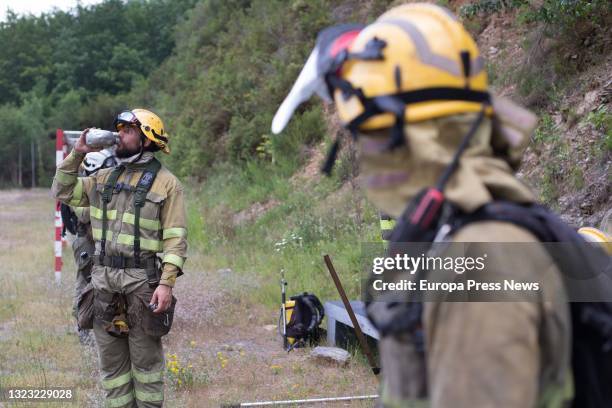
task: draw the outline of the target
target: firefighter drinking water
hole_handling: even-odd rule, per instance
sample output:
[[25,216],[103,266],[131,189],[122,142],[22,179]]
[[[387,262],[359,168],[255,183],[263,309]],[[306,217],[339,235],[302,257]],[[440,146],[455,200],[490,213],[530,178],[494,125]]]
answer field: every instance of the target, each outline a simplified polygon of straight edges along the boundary
[[92,233],[95,244],[91,282],[93,289],[93,328],[100,358],[100,369],[108,406],[160,407],[163,403],[164,360],[161,339],[171,328],[176,300],[172,292],[177,276],[181,275],[186,257],[187,235],[183,188],[179,180],[154,157],[156,152],[170,153],[169,137],[160,118],[148,110],[135,109],[119,113],[114,122],[114,127],[120,133],[116,151],[118,164],[115,168],[103,169],[89,177],[79,177],[77,171],[86,154],[96,150],[85,143],[88,130],[84,131],[73,150],[57,168],[52,188],[54,197],[70,206],[89,207]]

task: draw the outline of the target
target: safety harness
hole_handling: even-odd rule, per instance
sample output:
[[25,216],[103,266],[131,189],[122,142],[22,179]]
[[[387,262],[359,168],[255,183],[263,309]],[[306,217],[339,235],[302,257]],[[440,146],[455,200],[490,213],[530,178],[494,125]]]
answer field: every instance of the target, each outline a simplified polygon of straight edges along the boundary
[[[147,163],[139,180],[135,188],[125,183],[117,183],[117,180],[125,169],[125,165],[120,165],[114,168],[108,178],[104,186],[102,194],[102,231],[100,255],[95,258],[97,264],[115,268],[144,268],[146,271],[149,285],[154,286],[159,282],[155,257],[145,259],[141,260],[140,237],[140,212],[146,201],[146,196],[150,189],[161,167],[161,163],[155,157]],[[114,194],[118,194],[121,190],[134,191],[134,258],[128,258],[121,256],[106,256],[106,240],[108,225],[107,208]]]

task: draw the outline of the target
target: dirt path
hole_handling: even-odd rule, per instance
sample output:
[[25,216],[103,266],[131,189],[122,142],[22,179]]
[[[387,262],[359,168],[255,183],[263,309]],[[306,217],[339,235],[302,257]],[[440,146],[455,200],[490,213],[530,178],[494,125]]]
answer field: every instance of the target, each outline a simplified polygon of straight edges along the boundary
[[[241,294],[257,289],[257,279],[241,277],[229,270],[210,271],[205,255],[192,250],[184,276],[179,279],[175,291],[178,301],[173,330],[164,340],[167,359],[166,398],[168,407],[213,407],[236,402],[376,394],[377,385],[366,365],[357,357],[346,367],[324,366],[308,359],[308,349],[299,349],[288,354],[283,351],[277,333],[273,330],[266,330],[266,325],[275,324],[276,312],[260,305],[249,304]],[[0,279],[0,373],[0,388],[29,386],[72,387],[77,389],[77,402],[69,406],[102,406],[102,393],[98,384],[97,357],[94,348],[79,345],[71,315],[72,289],[75,271],[69,246],[64,249],[64,272],[61,285],[55,286],[53,276],[53,217],[54,205],[47,190],[0,191],[0,265],[4,266]],[[372,401],[318,405],[329,407],[372,407]]]

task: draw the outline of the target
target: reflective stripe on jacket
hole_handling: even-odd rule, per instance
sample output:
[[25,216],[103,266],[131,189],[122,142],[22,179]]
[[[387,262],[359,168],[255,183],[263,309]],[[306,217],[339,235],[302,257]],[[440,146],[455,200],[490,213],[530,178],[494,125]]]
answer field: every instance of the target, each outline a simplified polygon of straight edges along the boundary
[[[182,270],[186,258],[187,244],[187,234],[183,187],[175,176],[162,166],[150,190],[146,196],[146,202],[140,213],[140,244],[142,257],[153,256],[157,253],[162,253],[163,270],[161,283],[172,287],[177,274]],[[52,192],[55,198],[72,206],[89,207],[93,237],[96,243],[96,254],[100,253],[102,233],[102,191],[112,169],[103,169],[89,177],[77,177],[78,168],[85,155],[73,150],[58,167],[53,183]],[[107,231],[105,252],[107,256],[116,256],[133,257],[134,232],[134,219],[133,190],[141,176],[145,163],[136,165],[127,165],[117,182],[117,186],[124,186],[112,198],[107,207]]]

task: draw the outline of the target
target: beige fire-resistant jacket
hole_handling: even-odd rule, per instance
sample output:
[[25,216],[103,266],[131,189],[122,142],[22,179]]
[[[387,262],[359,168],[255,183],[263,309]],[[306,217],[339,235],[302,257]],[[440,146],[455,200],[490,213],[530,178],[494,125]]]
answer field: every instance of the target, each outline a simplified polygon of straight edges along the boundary
[[[478,282],[501,279],[529,282],[542,280],[545,284],[531,297],[502,300],[491,290],[489,301],[468,299],[463,300],[449,299],[442,290],[438,297],[425,299],[423,317],[426,364],[419,360],[409,337],[388,336],[380,341],[380,351],[383,373],[383,399],[385,407],[402,408],[421,406],[444,408],[502,407],[507,408],[563,407],[572,398],[571,355],[571,317],[561,274],[545,249],[535,236],[525,229],[509,223],[485,221],[473,223],[462,228],[449,238],[453,243],[486,243],[489,250],[485,269]],[[459,145],[474,123],[476,114],[460,114],[407,124],[404,129],[405,144],[395,149],[388,149],[389,129],[365,133],[358,138],[361,173],[369,198],[379,209],[396,218],[401,215],[408,202],[424,188],[434,186],[451,162]],[[487,203],[498,200],[520,203],[530,203],[536,201],[528,187],[515,177],[509,162],[494,154],[492,121],[486,117],[470,141],[444,191],[447,200],[465,212],[470,213]],[[433,270],[426,279],[452,283],[460,275]],[[525,245],[521,253],[516,245]],[[481,256],[479,252],[465,254]]]
[[[516,301],[462,302],[425,302],[424,318],[430,407],[477,407],[498,407],[519,408],[538,407],[561,408],[573,397],[571,370],[571,322],[567,296],[559,270],[534,235],[522,228],[505,222],[488,221],[473,223],[459,230],[452,238],[453,242],[485,243],[489,251],[485,270],[477,281],[486,282],[488,276],[523,282],[538,281],[541,287],[529,301],[517,301],[523,298],[516,295]],[[519,243],[530,248],[518,251],[511,243]],[[517,257],[516,253],[530,256]],[[496,299],[494,291],[491,298]]]
[[[175,176],[162,166],[150,190],[146,196],[146,202],[140,213],[140,235],[141,257],[148,257],[162,252],[162,273],[160,284],[173,287],[177,276],[181,272],[186,258],[187,244],[187,230],[183,187]],[[102,233],[102,191],[112,169],[104,169],[89,177],[78,177],[78,168],[86,155],[73,150],[57,168],[52,187],[52,193],[55,198],[72,206],[89,207],[93,237],[96,244],[96,254],[100,254]],[[134,218],[133,191],[125,188],[113,195],[107,207],[107,231],[105,252],[107,256],[134,257]],[[145,166],[146,164],[128,164],[116,183],[123,184],[136,187]]]

